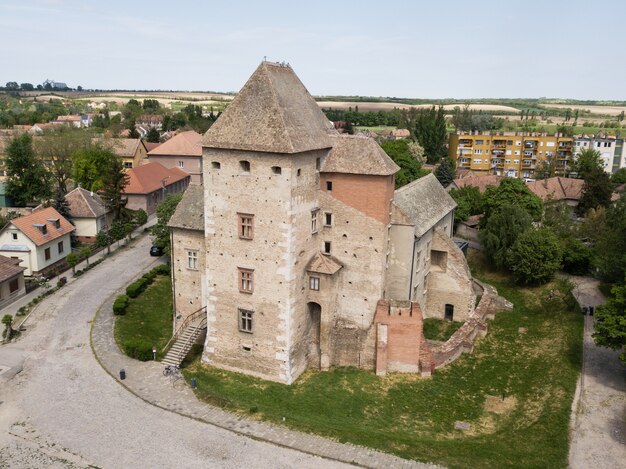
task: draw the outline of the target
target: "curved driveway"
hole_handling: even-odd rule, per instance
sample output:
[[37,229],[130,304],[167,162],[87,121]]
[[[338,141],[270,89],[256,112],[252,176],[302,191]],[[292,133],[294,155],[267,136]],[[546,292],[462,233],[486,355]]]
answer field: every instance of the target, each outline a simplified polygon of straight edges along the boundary
[[90,324],[96,311],[105,300],[156,261],[148,256],[149,238],[143,237],[134,246],[121,251],[41,303],[27,324],[28,330],[18,342],[0,347],[0,364],[23,362],[23,371],[10,380],[7,373],[0,374],[0,467],[86,467],[92,465],[105,468],[149,467],[187,468],[200,467],[346,467],[338,463],[255,440],[163,410],[146,403],[127,391],[110,377],[97,363],[89,345]]

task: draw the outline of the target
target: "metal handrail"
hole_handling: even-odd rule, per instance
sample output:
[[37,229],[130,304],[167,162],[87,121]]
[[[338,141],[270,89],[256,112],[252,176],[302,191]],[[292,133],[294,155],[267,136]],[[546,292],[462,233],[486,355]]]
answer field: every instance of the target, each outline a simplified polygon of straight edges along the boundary
[[[206,316],[205,316],[196,327],[195,333],[190,335],[182,346],[178,353],[177,360],[178,363],[181,363],[188,351],[187,347],[191,341],[195,341],[197,337],[198,333],[198,329],[202,329],[203,326],[206,325]],[[187,352],[184,351],[187,350]]]
[[174,333],[170,339],[164,347],[163,346],[162,352],[164,352],[169,346],[174,341],[178,338],[179,334],[183,332],[190,322],[192,322],[200,316],[202,312],[206,313],[206,306],[203,307],[195,311],[185,318],[181,324]]

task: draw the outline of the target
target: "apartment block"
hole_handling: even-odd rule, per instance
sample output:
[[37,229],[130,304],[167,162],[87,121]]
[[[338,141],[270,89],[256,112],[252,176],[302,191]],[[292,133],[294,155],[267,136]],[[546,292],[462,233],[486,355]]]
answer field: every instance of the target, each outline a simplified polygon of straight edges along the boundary
[[583,136],[575,139],[573,148],[575,156],[582,151],[588,149],[599,151],[604,169],[607,173],[613,173],[621,168],[626,167],[626,153],[624,150],[624,139],[613,136],[598,137],[591,137]]
[[467,133],[452,133],[449,137],[449,156],[456,161],[457,168],[471,170],[477,174],[490,174],[528,179],[535,179],[537,170],[544,161],[556,161],[556,175],[565,175],[571,163],[573,156],[573,138],[563,136],[559,134],[503,132],[494,133],[488,132],[469,132]]

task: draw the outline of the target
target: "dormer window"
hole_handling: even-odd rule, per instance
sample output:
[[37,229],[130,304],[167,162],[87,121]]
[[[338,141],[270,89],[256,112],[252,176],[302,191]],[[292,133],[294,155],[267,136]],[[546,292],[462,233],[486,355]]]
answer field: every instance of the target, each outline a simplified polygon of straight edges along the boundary
[[55,228],[60,229],[61,227],[60,220],[57,218],[50,218],[46,220],[51,223]]
[[245,160],[243,160],[239,162],[242,173],[243,174],[249,174],[250,172],[250,162]]
[[40,232],[41,234],[46,235],[47,233],[47,225],[43,224],[33,224],[33,226],[37,228]]

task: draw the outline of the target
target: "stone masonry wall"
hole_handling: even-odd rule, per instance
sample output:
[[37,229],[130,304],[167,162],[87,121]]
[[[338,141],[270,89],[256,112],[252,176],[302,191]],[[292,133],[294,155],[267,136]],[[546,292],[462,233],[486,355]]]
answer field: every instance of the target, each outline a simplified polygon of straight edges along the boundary
[[[175,313],[174,327],[190,314],[206,306],[206,296],[204,292],[206,270],[205,265],[205,253],[204,232],[175,228],[171,229],[172,269],[174,308]],[[188,258],[189,250],[198,254],[197,269],[190,268]],[[181,319],[176,319],[179,314]]]

